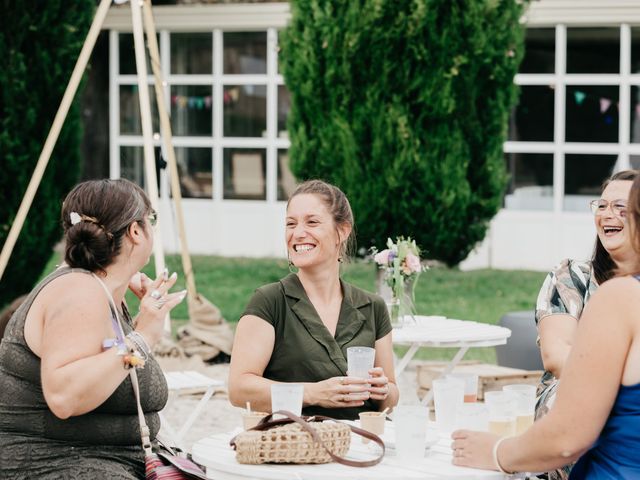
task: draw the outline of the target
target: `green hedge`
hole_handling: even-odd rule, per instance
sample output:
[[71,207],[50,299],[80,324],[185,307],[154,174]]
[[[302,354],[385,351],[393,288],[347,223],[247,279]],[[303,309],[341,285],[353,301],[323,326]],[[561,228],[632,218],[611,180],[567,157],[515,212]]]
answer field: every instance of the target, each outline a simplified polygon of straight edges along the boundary
[[[93,17],[95,2],[91,0],[50,0],[45,2],[2,1],[3,26],[0,32],[0,52],[4,61],[0,73],[1,100],[0,107],[0,190],[3,194],[3,200],[0,204],[0,245],[4,243],[23,197]],[[79,179],[81,127],[77,101],[70,111],[7,268],[0,282],[0,306],[32,288],[51,255],[52,247],[61,235],[59,217],[62,198]]]
[[299,179],[322,178],[339,185],[349,195],[356,218],[359,246],[384,246],[387,236],[408,235],[415,237],[427,257],[454,265],[464,259],[476,243],[484,238],[489,221],[499,208],[506,185],[506,173],[502,150],[509,114],[517,99],[517,90],[513,82],[523,51],[523,28],[518,22],[525,5],[515,0],[293,0],[292,5],[293,20],[281,36],[281,63],[286,83],[293,96],[289,124],[291,169]]

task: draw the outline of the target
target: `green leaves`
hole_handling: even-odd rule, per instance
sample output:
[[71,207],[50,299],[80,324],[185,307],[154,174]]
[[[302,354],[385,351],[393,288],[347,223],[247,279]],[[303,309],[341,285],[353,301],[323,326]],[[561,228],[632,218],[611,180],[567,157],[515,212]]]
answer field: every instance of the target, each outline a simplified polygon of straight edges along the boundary
[[518,95],[513,80],[523,52],[523,27],[518,23],[524,7],[515,0],[486,1],[468,0],[293,0],[293,19],[282,37],[281,59],[285,80],[293,96],[289,127],[293,173],[300,179],[321,178],[337,184],[348,194],[356,220],[359,244],[366,248],[402,234],[415,238],[427,257],[454,265],[461,261],[485,234],[488,221],[498,211],[507,181],[502,151],[509,113]]

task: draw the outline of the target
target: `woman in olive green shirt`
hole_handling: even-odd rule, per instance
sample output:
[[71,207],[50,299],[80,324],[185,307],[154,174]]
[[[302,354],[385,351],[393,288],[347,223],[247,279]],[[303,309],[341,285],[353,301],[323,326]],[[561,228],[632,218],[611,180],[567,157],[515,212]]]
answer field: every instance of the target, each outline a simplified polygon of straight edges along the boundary
[[[271,383],[293,382],[304,383],[303,414],[308,415],[322,414],[338,418],[356,419],[359,411],[378,410],[395,406],[398,401],[398,390],[395,382],[390,322],[384,300],[340,280],[340,266],[352,234],[353,218],[350,206],[343,192],[336,187],[317,180],[302,183],[291,196],[287,205],[286,238],[289,260],[299,271],[279,281],[259,288],[250,301],[236,329],[229,379],[229,393],[232,404],[244,407],[248,401],[254,410],[271,411],[270,388]],[[375,363],[368,379],[347,376],[346,349],[351,346],[367,346],[376,348]]]

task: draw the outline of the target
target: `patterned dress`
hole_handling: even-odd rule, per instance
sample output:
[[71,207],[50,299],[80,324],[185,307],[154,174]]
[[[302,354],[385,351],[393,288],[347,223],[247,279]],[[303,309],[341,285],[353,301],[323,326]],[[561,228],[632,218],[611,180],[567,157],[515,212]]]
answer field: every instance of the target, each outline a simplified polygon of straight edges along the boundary
[[[563,261],[549,273],[544,282],[537,298],[535,317],[536,325],[545,317],[560,314],[567,314],[579,320],[585,305],[598,287],[590,262],[582,262],[568,259]],[[537,388],[536,420],[547,414],[554,401],[559,382],[550,371],[545,371]],[[566,480],[573,465],[568,465],[561,469],[547,473],[549,480]],[[540,340],[538,336],[538,345],[540,345]]]

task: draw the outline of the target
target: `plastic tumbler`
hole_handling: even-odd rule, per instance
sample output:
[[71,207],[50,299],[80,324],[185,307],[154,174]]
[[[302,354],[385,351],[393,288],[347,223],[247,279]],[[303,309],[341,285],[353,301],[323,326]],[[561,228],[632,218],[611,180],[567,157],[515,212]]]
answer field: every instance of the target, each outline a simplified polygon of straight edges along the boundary
[[484,396],[486,405],[489,411],[489,431],[500,436],[510,436],[515,434],[516,428],[516,411],[517,403],[515,397],[508,392],[500,391],[493,391],[491,392],[486,392]]
[[393,420],[394,424],[397,456],[402,458],[413,459],[423,458],[425,453],[428,417],[428,409],[424,406],[412,406],[402,405],[395,408],[393,414]]
[[473,403],[477,401],[478,385],[478,374],[474,373],[453,373],[446,376],[449,377],[461,380],[464,382],[464,403]]
[[272,413],[281,410],[288,411],[296,415],[300,416],[302,411],[303,396],[304,390],[304,385],[292,383],[275,383],[271,385],[271,397]]
[[462,380],[450,377],[432,380],[432,386],[434,394],[435,416],[439,431],[450,431],[454,428],[457,409],[463,404],[464,394],[464,383]]
[[347,361],[348,365],[347,368],[349,377],[350,376],[368,379],[369,377],[369,370],[373,368],[375,357],[375,349],[370,347],[349,347],[347,350]]
[[515,397],[517,405],[516,408],[516,434],[520,434],[532,425],[534,421],[534,417],[536,400],[536,387],[532,385],[517,384],[503,386],[503,391],[509,393]]

